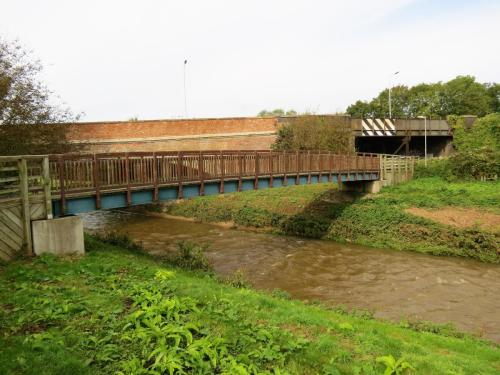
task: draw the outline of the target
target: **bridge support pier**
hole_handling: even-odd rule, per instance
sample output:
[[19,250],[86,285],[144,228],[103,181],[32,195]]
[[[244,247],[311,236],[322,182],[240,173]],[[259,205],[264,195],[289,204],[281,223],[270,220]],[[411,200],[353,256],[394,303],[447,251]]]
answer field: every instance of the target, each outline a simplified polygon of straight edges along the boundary
[[345,181],[339,183],[339,190],[342,191],[365,192],[363,193],[378,193],[381,189],[383,185],[381,180],[376,180],[374,181]]

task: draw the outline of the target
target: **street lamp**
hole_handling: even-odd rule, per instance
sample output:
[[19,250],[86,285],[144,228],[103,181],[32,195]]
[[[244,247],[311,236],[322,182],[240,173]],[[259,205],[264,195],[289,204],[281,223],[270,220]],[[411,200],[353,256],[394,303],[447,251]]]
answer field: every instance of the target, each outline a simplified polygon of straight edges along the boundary
[[184,90],[184,100],[185,118],[189,117],[187,115],[187,102],[186,85],[186,71],[187,59],[184,60],[183,68],[184,66],[183,72]]
[[399,72],[398,70],[397,72],[393,73],[390,78],[389,93],[389,119],[392,119],[392,103],[391,99],[392,81],[392,77],[400,73]]
[[427,117],[425,116],[419,116],[416,118],[423,119],[424,119],[424,163],[426,167],[427,165]]

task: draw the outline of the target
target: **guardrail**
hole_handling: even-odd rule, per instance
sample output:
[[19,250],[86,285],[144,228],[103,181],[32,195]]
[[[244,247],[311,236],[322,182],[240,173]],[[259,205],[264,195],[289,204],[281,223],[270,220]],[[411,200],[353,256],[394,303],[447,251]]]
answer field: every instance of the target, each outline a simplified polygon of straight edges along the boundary
[[200,192],[203,196],[205,182],[221,181],[222,193],[225,180],[239,180],[239,188],[243,179],[254,178],[256,188],[260,177],[269,177],[271,181],[275,176],[285,177],[318,174],[328,174],[330,178],[335,173],[367,173],[380,172],[380,157],[375,154],[338,155],[326,152],[315,152],[309,151],[293,152],[253,151],[212,151],[190,152],[144,152],[78,155],[50,155],[50,171],[52,191],[61,201],[63,207],[68,196],[96,195],[96,207],[100,208],[100,197],[102,193],[121,191],[127,191],[127,202],[130,202],[131,191],[146,188],[152,188],[154,199],[158,199],[158,189],[163,186],[178,185],[179,198],[183,197],[182,189],[183,185],[196,183],[200,184]]

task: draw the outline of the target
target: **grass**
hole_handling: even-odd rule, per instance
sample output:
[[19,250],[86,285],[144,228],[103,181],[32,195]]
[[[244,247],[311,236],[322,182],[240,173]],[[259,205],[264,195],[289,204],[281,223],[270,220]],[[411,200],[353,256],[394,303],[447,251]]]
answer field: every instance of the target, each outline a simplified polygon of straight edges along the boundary
[[323,184],[286,187],[215,196],[201,197],[166,206],[165,210],[170,214],[190,217],[209,222],[232,221],[238,225],[273,228],[278,233],[348,242],[377,247],[416,251],[436,255],[449,255],[473,258],[485,262],[500,263],[500,234],[487,232],[477,228],[456,228],[406,213],[405,209],[411,207],[436,208],[449,206],[456,207],[476,207],[500,214],[500,184],[496,182],[448,182],[440,178],[417,178],[405,184],[384,188],[380,194],[368,197],[342,195],[332,184]]
[[45,256],[30,260],[19,260],[0,267],[0,374],[71,374],[214,374],[381,374],[387,367],[395,369],[410,366],[422,374],[497,374],[500,369],[500,348],[493,344],[437,326],[425,324],[394,324],[376,320],[365,314],[348,313],[341,309],[332,309],[288,299],[278,293],[270,295],[245,288],[235,288],[218,281],[208,273],[185,271],[143,254],[104,243],[94,238],[87,238],[87,255],[79,259],[61,259]]

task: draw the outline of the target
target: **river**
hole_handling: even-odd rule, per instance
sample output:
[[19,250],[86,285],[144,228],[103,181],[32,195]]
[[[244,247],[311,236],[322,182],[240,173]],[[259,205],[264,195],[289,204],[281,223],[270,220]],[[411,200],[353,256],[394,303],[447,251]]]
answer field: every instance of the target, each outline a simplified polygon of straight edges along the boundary
[[83,215],[85,228],[90,231],[103,230],[116,230],[127,234],[136,241],[142,242],[145,248],[152,253],[162,253],[175,249],[177,241],[190,240],[211,244],[207,255],[213,263],[216,272],[223,275],[229,275],[240,269],[256,288],[270,290],[278,288],[288,292],[292,297],[307,300],[320,300],[330,304],[341,304],[347,307],[372,311],[376,317],[397,321],[402,319],[423,320],[439,323],[452,322],[458,329],[481,335],[493,341],[500,342],[500,266],[481,263],[473,260],[447,257],[436,257],[415,253],[371,248],[325,241],[279,236],[175,219],[149,216],[130,211],[99,211]]

